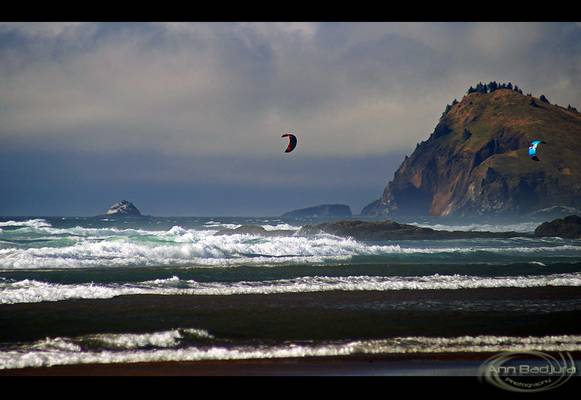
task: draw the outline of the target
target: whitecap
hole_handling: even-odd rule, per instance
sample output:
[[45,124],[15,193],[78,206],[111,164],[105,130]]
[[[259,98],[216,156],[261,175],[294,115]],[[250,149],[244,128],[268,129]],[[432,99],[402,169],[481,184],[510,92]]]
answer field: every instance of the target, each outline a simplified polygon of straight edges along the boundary
[[378,276],[345,276],[341,277],[313,276],[263,281],[214,282],[200,282],[193,280],[182,280],[175,276],[169,278],[122,284],[115,283],[105,284],[82,283],[78,284],[62,284],[43,282],[33,280],[9,281],[0,281],[0,304],[29,303],[48,301],[58,301],[70,299],[96,299],[111,298],[123,295],[221,295],[259,294],[264,295],[275,294],[338,291],[385,291],[408,290],[451,290],[508,287],[521,288],[560,286],[581,286],[581,273],[566,273],[546,275],[487,277],[461,275],[395,276],[386,277]]
[[83,338],[83,342],[89,340],[104,347],[118,349],[134,349],[150,347],[156,347],[163,348],[174,347],[180,344],[185,336],[206,339],[212,339],[214,336],[207,331],[202,329],[177,329],[173,330],[149,333],[131,334],[102,334],[90,335]]
[[545,267],[547,265],[543,263],[538,261],[532,261],[530,262],[529,263],[529,264],[541,266]]
[[[256,345],[220,346],[215,345],[176,347],[175,334],[170,331],[143,335],[149,339],[137,340],[135,335],[120,334],[112,335],[111,342],[120,345],[121,350],[84,351],[76,343],[84,338],[49,338],[30,345],[24,344],[15,349],[0,351],[0,369],[15,369],[31,367],[43,367],[59,365],[132,363],[143,362],[264,359],[347,356],[354,355],[463,353],[472,352],[495,353],[505,351],[519,352],[530,351],[556,352],[561,351],[578,351],[581,347],[581,335],[565,335],[536,337],[494,336],[490,335],[449,337],[396,337],[392,338],[305,344],[301,343],[287,343],[283,345]],[[142,349],[142,345],[160,344],[162,348]]]
[[21,227],[42,228],[47,227],[51,227],[50,223],[43,219],[29,219],[31,220],[17,221],[10,220],[8,221],[0,221],[0,227],[5,226]]
[[412,222],[409,224],[421,227],[431,228],[436,230],[459,231],[478,231],[501,232],[513,231],[516,232],[529,233],[534,231],[539,224],[539,222],[526,222],[510,224],[483,224],[477,223],[464,225],[429,223]]

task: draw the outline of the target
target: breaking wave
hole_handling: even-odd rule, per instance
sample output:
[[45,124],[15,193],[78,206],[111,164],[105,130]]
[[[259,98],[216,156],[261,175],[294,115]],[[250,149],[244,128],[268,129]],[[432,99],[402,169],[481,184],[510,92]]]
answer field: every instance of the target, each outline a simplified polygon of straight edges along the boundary
[[411,225],[422,227],[431,228],[437,230],[467,231],[480,231],[501,232],[510,231],[526,233],[534,232],[534,230],[541,224],[538,222],[524,222],[512,224],[480,224],[476,223],[464,225],[442,224],[435,224],[415,222],[410,222]]
[[[85,336],[73,338],[49,338],[29,344],[22,344],[0,351],[0,369],[15,369],[31,367],[45,367],[58,365],[127,363],[175,361],[228,360],[321,357],[357,355],[433,353],[526,351],[578,351],[581,347],[581,336],[575,335],[545,336],[541,337],[487,336],[435,337],[396,337],[387,339],[365,340],[319,343],[287,343],[283,345],[243,345],[229,346],[213,344],[193,344],[185,337],[198,335],[204,338],[214,338],[203,330],[176,330],[142,334],[114,334]],[[100,344],[95,344],[95,340],[101,340]]]
[[49,227],[51,226],[46,220],[42,219],[29,219],[31,220],[19,221],[15,221],[11,220],[7,221],[0,221],[0,227],[23,227],[40,228]]
[[59,284],[28,280],[15,281],[5,280],[0,281],[0,304],[29,303],[48,301],[58,301],[70,299],[102,299],[125,295],[153,294],[162,295],[213,295],[268,294],[318,292],[335,291],[382,291],[405,290],[450,290],[507,287],[514,288],[523,288],[557,286],[581,286],[581,273],[568,273],[537,276],[484,277],[463,275],[397,276],[393,277],[369,276],[355,276],[335,277],[321,276],[261,281],[215,282],[198,282],[194,280],[183,280],[176,277],[132,283],[95,285],[91,283],[75,284]]
[[[294,235],[282,237],[269,237],[243,234],[215,236],[216,229],[209,225],[229,225],[211,221],[190,230],[177,225],[165,230],[152,230],[111,227],[83,227],[55,228],[42,218],[23,221],[1,221],[2,226],[11,228],[0,231],[0,269],[55,269],[128,266],[215,266],[341,263],[359,257],[367,257],[369,262],[405,262],[443,260],[450,262],[506,262],[508,258],[521,262],[529,262],[532,255],[534,261],[542,263],[546,259],[557,257],[562,261],[566,258],[581,257],[581,241],[550,238],[477,239],[438,241],[397,241],[367,243],[328,234],[321,234],[310,237]],[[263,225],[268,230],[278,229],[298,230],[297,226],[285,224]]]

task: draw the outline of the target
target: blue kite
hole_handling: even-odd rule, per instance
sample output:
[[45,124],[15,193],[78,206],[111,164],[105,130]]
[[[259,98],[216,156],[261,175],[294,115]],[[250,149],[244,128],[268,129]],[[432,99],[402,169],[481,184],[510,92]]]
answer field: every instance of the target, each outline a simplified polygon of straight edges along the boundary
[[538,157],[537,156],[537,148],[539,144],[546,144],[546,142],[538,140],[533,140],[530,145],[528,149],[528,153],[532,160],[536,161],[540,161]]

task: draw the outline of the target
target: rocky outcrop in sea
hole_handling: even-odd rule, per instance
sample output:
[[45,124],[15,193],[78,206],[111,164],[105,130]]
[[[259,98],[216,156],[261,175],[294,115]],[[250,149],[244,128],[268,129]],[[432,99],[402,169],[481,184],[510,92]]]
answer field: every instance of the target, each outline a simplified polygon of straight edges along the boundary
[[561,219],[556,219],[552,221],[543,223],[534,230],[535,236],[542,237],[558,237],[570,239],[577,239],[581,238],[581,217],[577,215],[571,215]]
[[105,215],[110,216],[133,216],[135,217],[142,216],[141,212],[135,207],[133,203],[125,200],[116,203],[111,206],[107,211]]

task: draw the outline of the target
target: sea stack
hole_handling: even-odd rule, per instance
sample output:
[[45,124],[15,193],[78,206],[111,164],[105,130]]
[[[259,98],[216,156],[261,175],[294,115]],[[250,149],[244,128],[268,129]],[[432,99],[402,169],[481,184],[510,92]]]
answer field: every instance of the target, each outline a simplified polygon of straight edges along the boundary
[[111,206],[107,211],[105,215],[110,216],[142,216],[141,212],[135,207],[133,203],[125,200],[116,203]]

